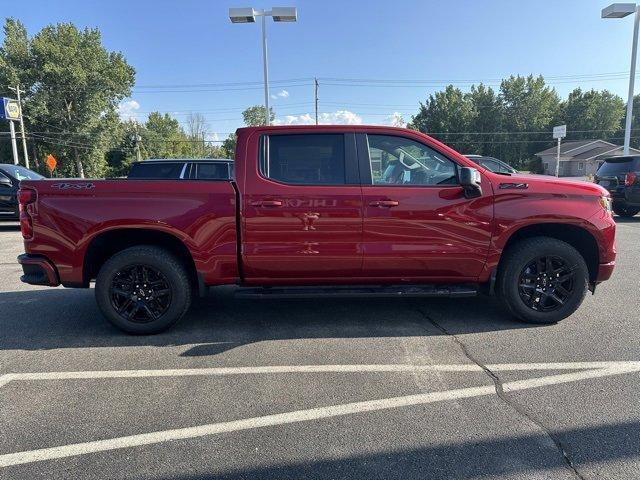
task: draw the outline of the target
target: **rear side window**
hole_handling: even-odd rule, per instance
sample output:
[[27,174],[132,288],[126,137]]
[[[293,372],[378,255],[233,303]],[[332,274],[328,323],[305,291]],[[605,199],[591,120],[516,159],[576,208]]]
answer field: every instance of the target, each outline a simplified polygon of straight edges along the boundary
[[225,163],[198,163],[194,165],[196,169],[196,178],[200,180],[226,180],[230,178],[228,165]]
[[615,176],[621,174],[625,174],[628,172],[637,170],[638,159],[637,161],[632,157],[622,157],[607,159],[605,161],[598,170],[596,174],[599,176]]
[[294,135],[274,135],[263,137],[263,146],[261,150],[260,169],[263,176],[281,182],[291,184],[316,185],[337,185],[346,183],[345,166],[345,142],[343,134],[296,134]]
[[142,163],[133,165],[129,174],[128,178],[155,179],[179,179],[181,175],[184,165],[183,163],[166,162],[168,163]]

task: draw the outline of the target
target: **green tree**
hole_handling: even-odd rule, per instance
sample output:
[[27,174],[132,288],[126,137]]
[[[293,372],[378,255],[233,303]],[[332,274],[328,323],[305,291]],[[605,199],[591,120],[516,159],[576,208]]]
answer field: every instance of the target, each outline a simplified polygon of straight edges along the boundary
[[96,29],[79,30],[72,24],[62,23],[45,27],[30,40],[23,25],[16,20],[7,19],[4,26],[5,38],[0,51],[0,91],[18,82],[26,89],[24,112],[30,131],[45,132],[37,138],[43,152],[54,153],[60,162],[59,169],[63,175],[83,175],[101,176],[107,172],[105,157],[107,141],[111,138],[119,120],[115,113],[118,103],[131,93],[135,72],[120,53],[107,51],[102,45],[100,32]]
[[465,96],[471,105],[472,117],[469,126],[469,131],[479,133],[476,135],[469,136],[469,146],[468,153],[492,156],[500,156],[500,134],[493,133],[502,131],[503,125],[503,108],[502,101],[496,92],[490,87],[481,84],[477,86],[473,85],[470,92]]
[[[245,125],[250,127],[266,125],[266,110],[264,106],[259,105],[255,105],[244,110],[242,114]],[[270,124],[275,119],[275,115],[272,109],[270,107],[269,112]]]
[[471,104],[459,88],[449,85],[444,90],[429,96],[425,103],[420,103],[418,114],[412,117],[410,127],[418,130],[424,133],[431,134],[461,151],[467,150],[470,144],[469,137],[461,134],[468,131],[472,124],[473,112]]
[[562,102],[559,117],[555,124],[567,123],[568,135],[570,139],[581,139],[600,138],[604,139],[614,136],[619,129],[624,117],[624,101],[618,96],[606,90],[601,91],[591,90],[584,92],[579,88],[575,88],[569,95],[566,101]]
[[527,164],[529,160],[533,158],[535,153],[550,145],[549,133],[553,119],[557,118],[560,107],[560,101],[555,89],[551,88],[546,85],[542,76],[535,77],[530,75],[526,77],[513,76],[503,80],[500,87],[500,96],[503,107],[503,130],[509,133],[503,136],[502,158],[518,168]]

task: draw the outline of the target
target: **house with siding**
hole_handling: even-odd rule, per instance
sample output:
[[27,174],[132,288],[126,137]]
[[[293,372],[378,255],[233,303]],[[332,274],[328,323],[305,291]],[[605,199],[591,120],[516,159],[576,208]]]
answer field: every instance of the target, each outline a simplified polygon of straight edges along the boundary
[[[603,140],[582,140],[578,141],[566,141],[561,144],[560,155],[560,163],[559,176],[564,176],[575,177],[595,174],[597,170],[605,158],[623,154],[623,147]],[[534,154],[542,159],[543,174],[555,175],[555,171],[557,158],[557,147],[555,146]],[[631,148],[630,154],[640,154],[640,150]]]

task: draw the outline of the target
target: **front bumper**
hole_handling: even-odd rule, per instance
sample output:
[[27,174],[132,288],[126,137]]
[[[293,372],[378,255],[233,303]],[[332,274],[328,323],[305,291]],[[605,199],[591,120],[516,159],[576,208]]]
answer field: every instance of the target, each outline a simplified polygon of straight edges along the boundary
[[611,276],[615,267],[615,261],[611,261],[611,262],[599,264],[596,280],[596,283],[599,283],[608,280]]
[[55,267],[46,257],[38,255],[22,254],[17,257],[18,263],[22,266],[24,274],[19,278],[22,282],[33,285],[58,286],[60,283],[58,273]]

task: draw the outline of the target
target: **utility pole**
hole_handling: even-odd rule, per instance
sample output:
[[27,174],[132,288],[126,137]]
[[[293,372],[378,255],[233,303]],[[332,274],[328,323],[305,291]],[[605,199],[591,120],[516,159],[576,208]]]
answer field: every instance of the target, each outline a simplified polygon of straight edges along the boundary
[[19,164],[18,150],[17,149],[16,138],[14,122],[13,120],[9,120],[10,129],[10,133],[12,148],[12,152],[15,166]]
[[21,90],[19,84],[14,88],[9,86],[9,89],[16,92],[17,98],[18,103],[20,107],[20,124],[22,140],[22,144],[25,163],[25,167],[29,169],[29,162],[26,139],[23,116],[23,109],[21,99],[21,93],[27,93],[23,90]]
[[315,124],[318,125],[318,94],[319,84],[317,78],[314,78],[315,92]]
[[140,146],[139,144],[141,140],[141,136],[138,134],[137,127],[136,128],[136,132],[134,136],[136,159],[138,162],[141,161],[141,155]]

